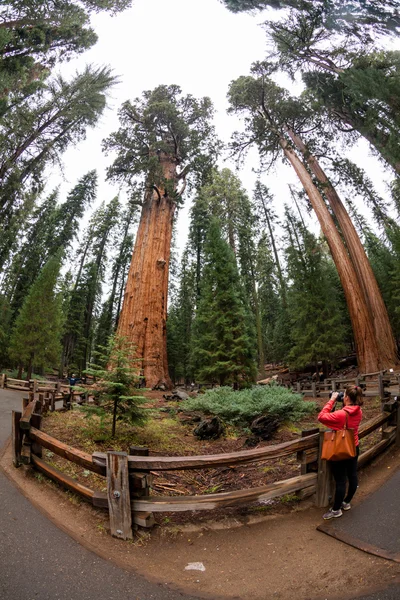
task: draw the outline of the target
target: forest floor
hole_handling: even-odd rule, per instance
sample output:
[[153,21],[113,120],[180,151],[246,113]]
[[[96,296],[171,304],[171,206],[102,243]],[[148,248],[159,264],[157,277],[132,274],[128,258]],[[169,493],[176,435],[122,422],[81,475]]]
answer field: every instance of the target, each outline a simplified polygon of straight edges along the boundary
[[[187,422],[184,412],[179,412],[179,403],[165,400],[162,392],[149,391],[144,393],[147,399],[146,405],[152,415],[144,425],[134,427],[125,422],[118,422],[116,438],[110,438],[110,420],[102,421],[97,417],[89,417],[76,405],[71,411],[50,413],[42,420],[42,429],[63,442],[87,452],[128,451],[130,446],[148,446],[151,455],[161,455],[178,456],[216,454],[247,449],[248,435],[232,427],[226,428],[224,437],[217,440],[201,441],[193,433],[195,424]],[[281,459],[263,460],[249,464],[232,467],[228,466],[212,469],[171,471],[154,473],[151,494],[164,496],[201,495],[251,488],[286,479],[300,474],[300,466],[295,454]],[[281,497],[241,507],[214,509],[212,516],[214,522],[225,522],[231,518],[246,522],[253,517],[290,513],[304,503],[293,493]],[[316,411],[295,424],[284,422],[270,440],[260,442],[257,447],[276,444],[298,439],[302,430],[318,427],[317,416],[326,399],[305,399],[316,404]],[[88,487],[106,492],[105,479],[55,455],[44,449],[44,460]],[[193,521],[193,514],[184,512],[172,514],[156,513],[156,520],[159,525],[179,526]],[[368,398],[363,407],[364,422],[380,413],[381,407],[379,399]],[[361,440],[361,451],[366,450],[380,439],[378,431]],[[195,519],[197,524],[208,522],[211,516],[205,512],[197,512]]]

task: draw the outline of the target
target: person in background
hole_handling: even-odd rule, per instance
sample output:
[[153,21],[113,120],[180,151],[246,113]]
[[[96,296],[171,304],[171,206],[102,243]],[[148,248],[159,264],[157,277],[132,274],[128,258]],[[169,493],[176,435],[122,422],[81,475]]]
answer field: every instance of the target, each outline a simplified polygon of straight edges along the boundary
[[[359,452],[359,444],[358,431],[362,416],[362,411],[361,407],[363,403],[362,394],[362,389],[358,386],[351,385],[347,387],[345,393],[343,401],[343,408],[334,411],[338,393],[333,393],[331,398],[322,409],[318,416],[318,421],[333,430],[339,430],[344,428],[346,421],[346,412],[348,416],[347,428],[354,430],[356,450],[356,457],[339,461],[329,461],[336,486],[333,506],[328,512],[323,515],[323,519],[328,520],[335,518],[342,517],[342,510],[350,510],[351,506],[350,503],[358,487],[357,464]],[[347,495],[345,489],[348,481]]]
[[79,382],[81,381],[81,379],[76,377],[73,373],[70,377],[67,378],[71,387],[75,385]]

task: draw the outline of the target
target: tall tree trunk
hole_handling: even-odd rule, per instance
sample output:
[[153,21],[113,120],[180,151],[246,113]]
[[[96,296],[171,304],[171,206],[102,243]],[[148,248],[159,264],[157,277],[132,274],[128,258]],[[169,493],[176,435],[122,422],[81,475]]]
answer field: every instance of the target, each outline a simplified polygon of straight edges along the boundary
[[261,380],[265,377],[265,359],[263,339],[262,332],[262,327],[260,310],[258,296],[257,292],[254,277],[253,280],[252,291],[254,306],[257,338],[258,356],[258,373]]
[[33,359],[33,355],[31,355],[28,362],[27,369],[27,373],[26,380],[28,381],[31,379],[32,375]]
[[373,326],[371,322],[369,311],[353,265],[338,231],[325,203],[304,165],[284,137],[280,134],[279,141],[280,145],[299,178],[309,198],[320,224],[328,244],[340,278],[346,299],[353,330],[359,367],[360,371],[365,373],[379,371],[381,366],[377,343]]
[[265,202],[263,194],[260,194],[260,197],[264,212],[264,213],[268,228],[272,246],[280,285],[281,294],[281,298],[283,302],[284,306],[286,306],[286,287],[282,272],[281,266],[278,254],[271,222],[269,216],[267,208]]
[[[118,324],[117,334],[126,338],[135,345],[137,357],[143,360],[143,367],[146,386],[152,388],[162,385],[168,388],[172,387],[168,369],[166,329],[169,268],[173,218],[176,204],[169,196],[164,185],[146,191],[137,235],[125,291],[123,305]],[[159,156],[165,180],[176,190],[176,160],[160,152]]]
[[382,369],[393,367],[399,364],[395,342],[386,307],[371,266],[360,239],[347,211],[339,196],[315,157],[309,153],[308,149],[299,136],[289,129],[288,133],[295,145],[302,154],[311,171],[323,186],[323,190],[338,221],[343,236],[368,308],[370,313],[370,318],[375,330],[375,336],[377,341],[380,361]]

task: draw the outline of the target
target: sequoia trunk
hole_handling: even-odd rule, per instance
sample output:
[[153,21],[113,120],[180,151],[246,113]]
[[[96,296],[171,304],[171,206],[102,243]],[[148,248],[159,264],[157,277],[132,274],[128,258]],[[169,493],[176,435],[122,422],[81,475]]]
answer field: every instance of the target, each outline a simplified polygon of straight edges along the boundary
[[340,278],[345,295],[353,330],[359,367],[361,372],[375,372],[381,369],[378,349],[374,330],[363,292],[358,282],[355,270],[339,233],[324,201],[305,167],[285,138],[281,136],[279,142],[287,158],[295,170],[310,200],[328,244]]
[[379,354],[381,369],[393,367],[398,364],[396,345],[386,308],[373,271],[363,246],[355,228],[342,201],[315,157],[309,153],[307,148],[302,139],[290,130],[288,132],[292,140],[301,153],[312,171],[318,180],[323,186],[324,192],[337,219],[341,230],[360,285],[370,314],[370,318],[374,327]]
[[[164,186],[155,187],[146,191],[142,212],[127,281],[122,308],[118,323],[117,334],[124,337],[135,345],[137,356],[142,362],[146,387],[154,388],[162,385],[168,388],[172,386],[168,371],[166,331],[168,284],[171,238],[175,203],[169,196]],[[161,160],[165,180],[176,189],[176,163],[164,155]]]

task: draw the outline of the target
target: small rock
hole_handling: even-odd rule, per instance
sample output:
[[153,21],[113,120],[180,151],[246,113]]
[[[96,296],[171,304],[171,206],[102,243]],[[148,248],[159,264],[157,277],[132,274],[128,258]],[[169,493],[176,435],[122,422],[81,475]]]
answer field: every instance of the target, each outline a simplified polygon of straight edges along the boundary
[[193,562],[195,563],[190,563],[183,569],[187,571],[192,570],[200,571],[204,572],[206,570],[204,564],[201,562]]
[[185,392],[182,390],[175,390],[174,389],[173,394],[178,400],[187,400],[189,397],[189,395]]

